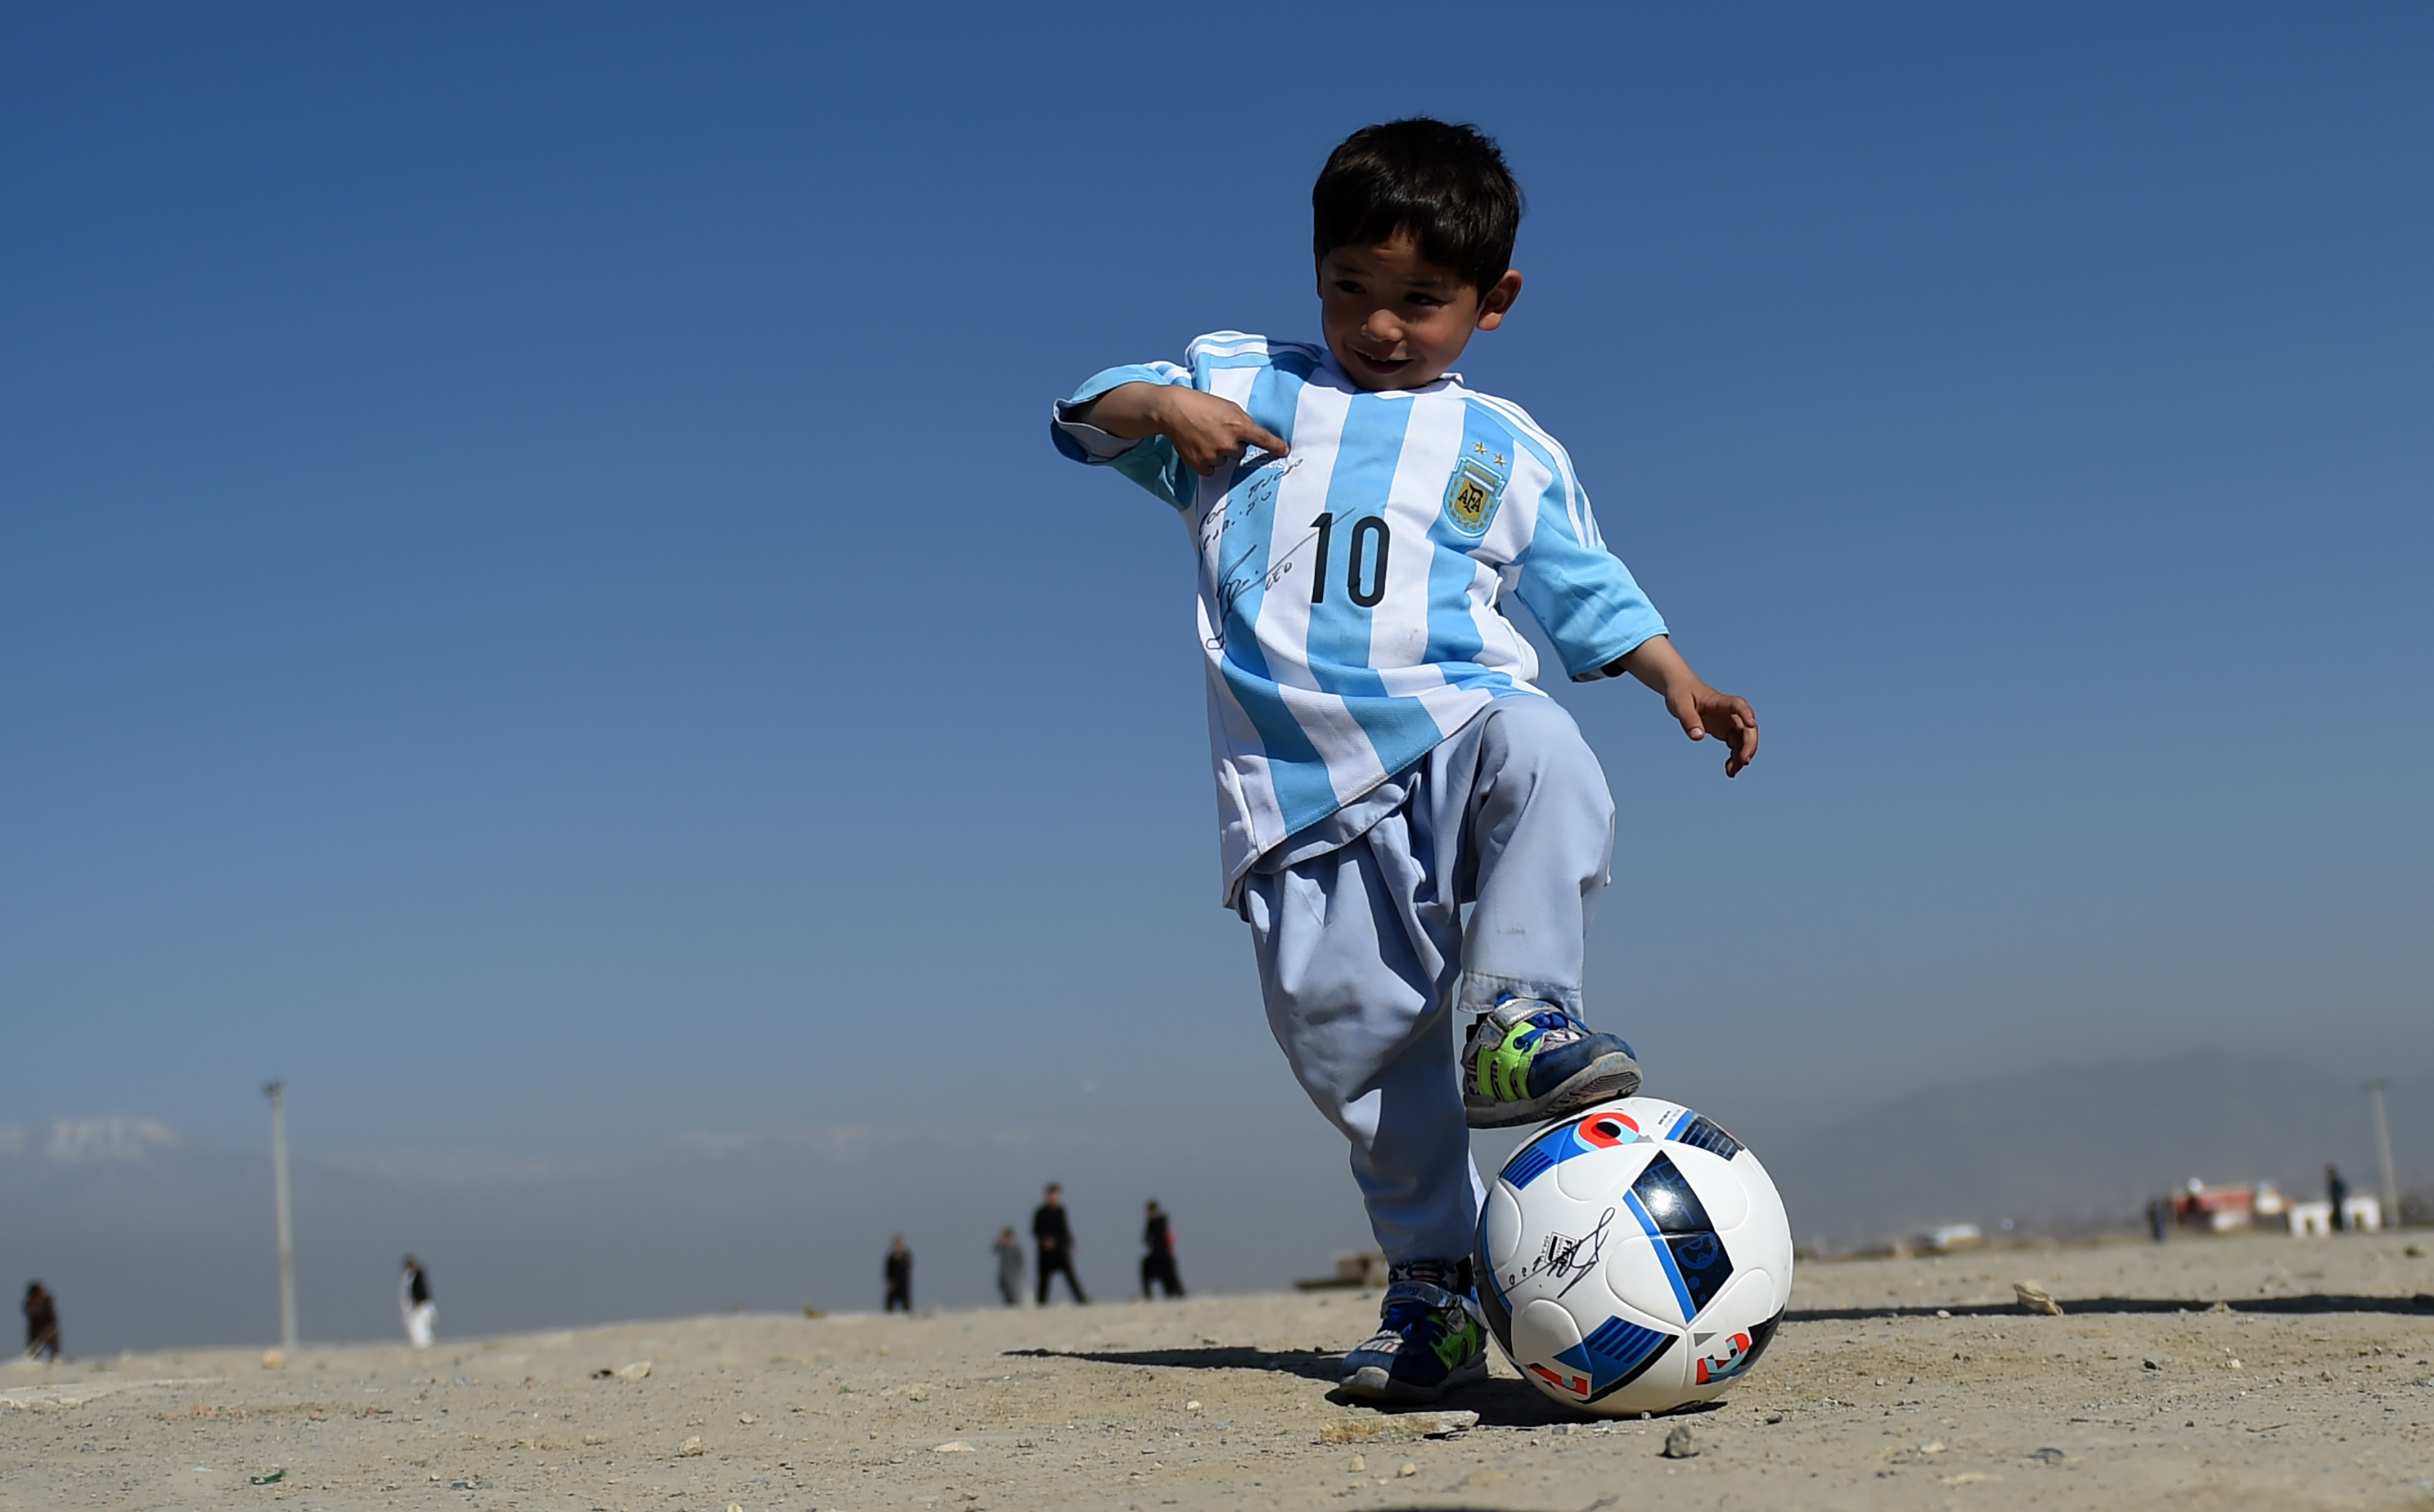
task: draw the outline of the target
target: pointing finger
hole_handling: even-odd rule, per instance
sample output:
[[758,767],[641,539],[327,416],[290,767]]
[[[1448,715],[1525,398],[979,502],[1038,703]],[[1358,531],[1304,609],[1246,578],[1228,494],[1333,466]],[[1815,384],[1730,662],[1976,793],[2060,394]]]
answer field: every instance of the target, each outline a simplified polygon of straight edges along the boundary
[[1247,439],[1266,452],[1277,455],[1285,455],[1289,450],[1288,443],[1264,428],[1253,423],[1248,427]]

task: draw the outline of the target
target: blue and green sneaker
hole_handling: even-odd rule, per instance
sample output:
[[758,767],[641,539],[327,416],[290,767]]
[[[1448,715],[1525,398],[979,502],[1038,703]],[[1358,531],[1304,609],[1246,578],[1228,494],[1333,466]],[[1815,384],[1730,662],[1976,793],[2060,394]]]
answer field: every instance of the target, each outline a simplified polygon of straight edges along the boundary
[[1465,1109],[1471,1127],[1498,1127],[1544,1122],[1637,1092],[1642,1076],[1630,1045],[1616,1036],[1591,1032],[1567,1009],[1540,999],[1507,998],[1476,1020],[1462,1053]]
[[1456,1387],[1486,1380],[1485,1331],[1474,1303],[1466,1294],[1468,1260],[1457,1262],[1417,1262],[1393,1266],[1382,1304],[1380,1331],[1345,1357],[1340,1387],[1347,1397],[1388,1402],[1433,1401]]

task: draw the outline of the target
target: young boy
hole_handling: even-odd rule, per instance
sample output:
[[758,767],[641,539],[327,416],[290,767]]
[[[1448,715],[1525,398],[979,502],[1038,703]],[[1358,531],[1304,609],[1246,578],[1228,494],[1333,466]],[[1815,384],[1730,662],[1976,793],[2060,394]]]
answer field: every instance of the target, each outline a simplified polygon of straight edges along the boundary
[[[1391,1273],[1379,1332],[1345,1359],[1344,1390],[1374,1400],[1428,1400],[1487,1373],[1468,1261],[1481,1194],[1466,1130],[1538,1122],[1636,1091],[1641,1076],[1629,1045],[1580,1019],[1586,928],[1610,870],[1613,808],[1601,768],[1567,713],[1534,686],[1537,658],[1500,607],[1508,591],[1529,608],[1576,681],[1628,673],[1659,693],[1690,739],[1723,739],[1729,777],[1751,762],[1759,742],[1750,705],[1709,688],[1671,646],[1661,619],[1603,540],[1564,451],[1517,405],[1466,388],[1452,369],[1473,333],[1499,327],[1523,285],[1511,262],[1522,198],[1495,144],[1472,129],[1417,118],[1363,129],[1333,151],[1312,192],[1322,346],[1223,332],[1191,342],[1185,366],[1159,363],[1105,370],[1054,408],[1053,439],[1068,457],[1111,466],[1178,509],[1194,541],[1227,902],[1251,925],[1270,1025],[1305,1091],[1351,1143],[1351,1164]],[[1448,1028],[1457,1013],[1467,1021],[1458,1059]]]

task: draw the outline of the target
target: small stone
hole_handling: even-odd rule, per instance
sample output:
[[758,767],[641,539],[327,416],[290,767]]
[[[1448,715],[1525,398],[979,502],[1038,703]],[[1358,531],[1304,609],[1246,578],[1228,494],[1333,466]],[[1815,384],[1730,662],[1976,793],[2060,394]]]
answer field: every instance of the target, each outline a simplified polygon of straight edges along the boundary
[[1365,1471],[1366,1468],[1365,1455],[1356,1454],[1352,1457],[1349,1469],[1354,1473]]
[[2059,1464],[2066,1457],[2062,1450],[2046,1446],[2031,1452],[2024,1457],[2050,1465]]
[[1685,1459],[1696,1456],[1701,1452],[1688,1425],[1676,1425],[1668,1435],[1661,1452],[1662,1457],[1672,1459]]
[[2023,1280],[2014,1283],[2015,1299],[2026,1311],[2046,1315],[2063,1315],[2064,1310],[2047,1291],[2035,1282]]
[[738,1503],[729,1503],[726,1512],[743,1512],[742,1506]]
[[1934,1315],[1939,1319],[1944,1319],[1948,1320],[1952,1315],[1948,1310],[1945,1309],[1937,1309]]
[[976,1452],[975,1447],[962,1440],[954,1440],[934,1446],[933,1453],[968,1453]]
[[283,1369],[286,1363],[286,1356],[283,1350],[276,1348],[265,1351],[261,1358],[262,1367],[266,1369]]
[[678,1451],[679,1457],[699,1457],[705,1453],[703,1441],[699,1435],[691,1435],[684,1440]]
[[1185,1410],[1189,1412],[1199,1412],[1203,1410],[1203,1404],[1196,1400],[1187,1401]]
[[1764,1416],[1764,1421],[1770,1425],[1779,1424],[1786,1420],[1786,1414],[1780,1410],[1767,1412]]
[[868,1438],[872,1440],[877,1440],[880,1436],[879,1433],[875,1430],[868,1431]]
[[1416,1473],[1416,1465],[1412,1462],[1405,1462],[1397,1473],[1401,1477],[1411,1477]]
[[1931,1440],[1920,1447],[1919,1452],[1924,1455],[1931,1455],[1945,1452],[1945,1447],[1941,1440]]
[[751,1425],[757,1422],[757,1418],[753,1414],[746,1412],[739,1415],[738,1423],[745,1425]]
[[631,1363],[616,1369],[611,1373],[615,1378],[632,1382],[638,1382],[647,1378],[652,1372],[652,1362],[645,1360]]

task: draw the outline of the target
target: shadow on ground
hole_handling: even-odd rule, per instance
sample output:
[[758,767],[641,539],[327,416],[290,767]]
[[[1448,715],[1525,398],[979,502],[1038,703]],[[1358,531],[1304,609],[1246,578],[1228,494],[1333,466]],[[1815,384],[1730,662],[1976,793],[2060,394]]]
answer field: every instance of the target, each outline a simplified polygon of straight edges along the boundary
[[[2434,1315],[2434,1294],[2419,1293],[2412,1297],[2311,1294],[2300,1296],[2214,1299],[2118,1297],[2056,1298],[2065,1314],[2199,1314],[2216,1311],[2274,1314],[2353,1313]],[[1911,1306],[1829,1308],[1789,1311],[1783,1317],[1786,1323],[1835,1322],[1908,1317],[1962,1317],[2037,1315],[2016,1302],[1945,1307]]]
[[[1340,1351],[1303,1350],[1265,1351],[1243,1346],[1153,1349],[1092,1350],[1020,1349],[1004,1351],[1007,1356],[1079,1360],[1118,1366],[1211,1370],[1237,1369],[1270,1371],[1334,1384],[1343,1373]],[[1398,1405],[1358,1400],[1330,1390],[1327,1399],[1339,1405],[1391,1414],[1409,1411],[1466,1410],[1477,1412],[1482,1428],[1538,1428],[1596,1421],[1593,1417],[1570,1410],[1521,1381],[1493,1379],[1453,1391],[1437,1402]],[[1665,1417],[1690,1416],[1723,1407],[1722,1401],[1693,1403]]]
[[1262,1370],[1333,1383],[1341,1376],[1342,1352],[1302,1349],[1272,1351],[1244,1347],[1209,1347],[1159,1349],[1118,1350],[1066,1350],[1028,1349],[1004,1351],[1009,1356],[1084,1360],[1113,1365],[1208,1370],[1231,1369]]

